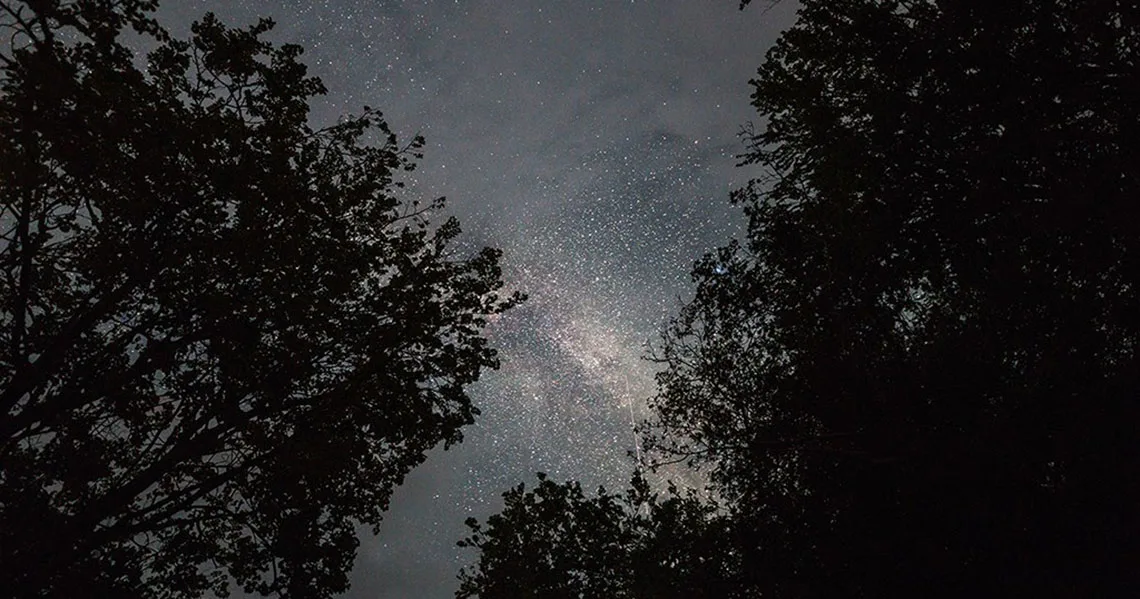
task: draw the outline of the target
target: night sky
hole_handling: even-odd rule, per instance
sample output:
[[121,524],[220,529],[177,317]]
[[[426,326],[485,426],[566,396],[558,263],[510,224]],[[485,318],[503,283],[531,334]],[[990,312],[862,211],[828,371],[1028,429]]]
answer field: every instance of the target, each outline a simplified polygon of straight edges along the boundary
[[637,449],[630,422],[645,417],[645,399],[653,394],[653,365],[643,359],[646,346],[690,293],[689,269],[696,257],[739,234],[744,217],[728,203],[728,192],[753,174],[735,167],[739,129],[752,118],[747,83],[780,30],[789,24],[796,5],[787,1],[766,12],[759,3],[739,13],[736,0],[479,1],[291,0],[261,1],[165,0],[160,19],[175,33],[185,36],[190,22],[213,10],[231,27],[268,15],[279,24],[271,38],[304,46],[304,60],[331,92],[314,104],[313,124],[327,124],[366,105],[382,109],[393,130],[406,139],[419,132],[427,138],[426,156],[410,181],[407,199],[449,198],[447,212],[460,218],[464,230],[460,250],[487,245],[503,248],[507,285],[527,292],[531,300],[494,323],[489,331],[504,364],[470,391],[482,414],[457,448],[432,453],[397,491],[378,538],[364,530],[350,598],[451,598],[457,570],[475,556],[455,546],[470,515],[482,519],[500,509],[502,491],[543,471],[556,479],[577,478],[588,486],[622,487],[628,480]]

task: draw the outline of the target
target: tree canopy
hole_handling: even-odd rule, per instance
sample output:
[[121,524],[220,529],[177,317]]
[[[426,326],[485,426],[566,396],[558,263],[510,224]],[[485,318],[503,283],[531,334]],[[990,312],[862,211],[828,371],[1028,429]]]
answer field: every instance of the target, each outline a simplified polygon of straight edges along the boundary
[[498,362],[482,333],[486,321],[521,299],[503,295],[496,249],[461,257],[448,247],[459,231],[456,221],[428,223],[435,208],[401,200],[399,190],[424,141],[417,138],[402,146],[373,108],[320,129],[309,123],[309,102],[326,91],[299,61],[300,47],[266,42],[270,21],[232,30],[209,15],[195,25],[188,41],[173,39],[153,19],[154,0],[1,1],[0,12],[0,294],[0,587],[13,596],[197,597],[208,591],[225,596],[234,585],[250,593],[323,598],[346,589],[359,524],[378,525],[394,485],[435,445],[456,443],[476,412],[464,388]]
[[741,525],[751,529],[748,563],[757,584],[777,594],[931,594],[1088,592],[1135,579],[1126,557],[1135,543],[1137,486],[1137,273],[1140,232],[1132,215],[1140,176],[1136,111],[1140,14],[1126,2],[929,2],[845,0],[804,2],[797,22],[774,46],[754,81],[753,102],[763,120],[743,160],[766,174],[735,195],[749,218],[747,239],[704,259],[695,269],[697,296],[668,330],[661,357],[668,363],[655,404],[668,453],[711,464],[712,477],[737,506]]
[[614,494],[602,488],[588,497],[577,482],[555,483],[540,473],[535,488],[528,491],[523,483],[504,494],[504,510],[482,524],[472,518],[466,522],[472,534],[458,544],[480,551],[478,563],[460,573],[461,586],[456,597],[485,599],[606,597],[611,598],[728,598],[738,589],[735,545],[724,542],[729,522],[717,506],[704,500],[694,492],[682,492],[672,486],[666,494],[654,493],[641,473],[636,473],[627,492]]
[[[647,442],[657,460],[683,461],[705,470],[726,505],[739,563],[739,592],[749,596],[1092,596],[1140,588],[1136,567],[1140,448],[1137,443],[1140,221],[1134,217],[1140,182],[1140,64],[1140,12],[1131,2],[1058,0],[935,2],[931,0],[803,0],[796,23],[772,47],[752,84],[759,125],[746,128],[743,164],[762,174],[732,196],[748,217],[747,234],[696,263],[696,296],[670,324],[654,354],[663,364]],[[509,506],[502,516],[522,518]]]

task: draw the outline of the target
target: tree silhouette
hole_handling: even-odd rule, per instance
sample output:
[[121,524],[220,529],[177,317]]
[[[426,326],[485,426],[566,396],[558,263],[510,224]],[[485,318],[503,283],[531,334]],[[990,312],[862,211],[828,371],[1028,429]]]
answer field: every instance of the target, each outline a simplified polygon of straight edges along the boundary
[[712,478],[733,507],[750,587],[769,596],[1062,596],[1103,594],[1137,586],[1137,426],[1140,222],[1134,217],[1140,171],[1138,130],[1140,13],[1132,3],[1108,1],[944,2],[889,0],[805,0],[796,23],[769,53],[752,86],[762,126],[748,131],[745,161],[765,174],[734,196],[750,219],[746,242],[730,244],[696,265],[697,296],[670,326],[657,356],[667,365],[654,406],[658,421],[653,440],[665,458],[709,466]]
[[478,564],[460,573],[461,586],[456,596],[461,599],[606,597],[611,598],[673,598],[730,597],[741,586],[735,581],[737,556],[731,543],[725,543],[730,523],[713,504],[672,487],[664,495],[652,492],[643,476],[635,473],[629,491],[612,493],[600,488],[594,496],[586,496],[577,482],[557,484],[539,473],[537,487],[528,491],[523,483],[504,494],[504,511],[487,519],[486,527],[472,518],[466,522],[472,534],[458,545],[479,550]]
[[[428,207],[402,202],[396,194],[423,141],[400,146],[375,109],[317,130],[308,125],[308,102],[325,91],[298,60],[300,47],[265,42],[271,21],[229,30],[210,15],[195,25],[189,41],[173,40],[150,16],[156,1],[7,1],[0,1],[0,198],[0,587],[11,596],[197,597],[208,591],[224,596],[234,583],[249,593],[322,598],[344,590],[356,545],[355,525],[377,525],[394,486],[438,442],[455,443],[476,412],[463,389],[497,361],[481,332],[487,320],[520,299],[500,295],[499,252],[488,249],[464,260],[447,248],[459,230],[455,220],[429,227]],[[132,49],[154,48],[143,61]]]

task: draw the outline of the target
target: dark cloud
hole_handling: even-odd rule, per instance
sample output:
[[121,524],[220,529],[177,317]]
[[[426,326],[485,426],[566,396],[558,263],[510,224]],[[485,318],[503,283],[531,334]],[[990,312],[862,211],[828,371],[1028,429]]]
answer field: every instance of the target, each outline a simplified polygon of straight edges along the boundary
[[499,508],[501,491],[540,472],[618,487],[626,480],[635,446],[629,423],[644,413],[644,399],[652,393],[652,365],[641,359],[645,346],[687,293],[691,261],[738,231],[743,219],[727,204],[727,192],[747,175],[733,168],[737,131],[750,117],[747,82],[778,30],[788,24],[795,6],[787,1],[771,11],[737,11],[735,0],[567,1],[562,2],[476,1],[288,0],[267,1],[167,0],[163,19],[181,33],[208,9],[235,26],[268,15],[279,23],[274,39],[302,44],[307,62],[331,90],[313,112],[318,124],[367,105],[383,109],[394,130],[406,137],[421,132],[428,139],[427,154],[409,189],[419,198],[450,197],[449,210],[464,222],[464,244],[501,246],[510,283],[532,295],[530,303],[498,321],[490,331],[502,351],[503,367],[472,389],[483,414],[459,447],[431,454],[398,491],[378,538],[365,534],[350,597],[425,598],[450,597],[456,571],[472,557],[455,547],[467,516],[485,517]]

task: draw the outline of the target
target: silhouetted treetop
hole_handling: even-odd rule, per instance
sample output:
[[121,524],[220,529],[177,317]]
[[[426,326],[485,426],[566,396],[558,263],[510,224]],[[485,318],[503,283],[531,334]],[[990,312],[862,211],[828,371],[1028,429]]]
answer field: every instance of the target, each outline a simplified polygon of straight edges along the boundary
[[482,599],[544,597],[667,598],[732,597],[735,584],[738,557],[729,541],[729,522],[716,506],[693,492],[683,492],[672,486],[664,493],[654,493],[641,473],[634,473],[629,490],[617,494],[601,489],[589,497],[577,482],[555,483],[540,472],[537,485],[529,491],[522,483],[504,494],[505,508],[482,524],[472,518],[466,522],[472,533],[458,545],[479,550],[478,563],[460,573],[461,586],[456,597]]
[[[0,283],[0,586],[13,596],[197,597],[208,591],[224,595],[233,583],[251,593],[323,598],[344,590],[357,542],[354,526],[379,522],[393,488],[437,443],[454,444],[476,412],[463,388],[498,363],[482,332],[488,320],[520,299],[503,296],[496,249],[461,258],[448,245],[460,231],[454,219],[431,225],[427,217],[441,205],[421,206],[400,199],[401,180],[419,155],[422,138],[401,145],[374,109],[321,129],[309,126],[309,102],[325,88],[299,61],[300,47],[267,43],[268,19],[244,29],[229,29],[210,14],[194,25],[189,41],[172,40],[150,16],[155,1],[1,1],[0,9]],[[131,47],[154,47],[144,61]]]
[[1136,406],[1140,222],[1134,216],[1140,173],[1139,65],[1140,13],[1131,3],[1106,1],[948,2],[865,0],[803,1],[798,20],[770,51],[752,86],[760,123],[747,131],[744,163],[763,175],[733,196],[750,219],[746,238],[703,259],[694,271],[698,294],[669,328],[658,357],[667,364],[654,405],[659,420],[654,441],[664,457],[711,465],[712,477],[738,510],[737,521],[752,529],[747,564],[757,586],[779,596],[1062,592],[1092,594],[1137,581],[1124,556],[1136,548]]

